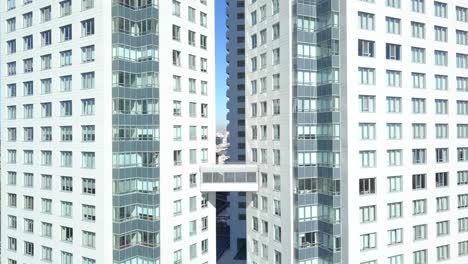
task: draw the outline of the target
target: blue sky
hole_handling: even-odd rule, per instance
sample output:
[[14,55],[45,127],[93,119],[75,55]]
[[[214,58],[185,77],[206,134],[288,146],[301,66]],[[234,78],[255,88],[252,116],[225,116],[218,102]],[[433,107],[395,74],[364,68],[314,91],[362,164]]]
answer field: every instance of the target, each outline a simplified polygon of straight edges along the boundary
[[225,35],[226,29],[226,15],[225,11],[226,5],[226,1],[222,0],[215,0],[215,17],[216,53],[216,112],[217,128],[224,128],[226,123],[226,76],[227,78],[226,69],[227,64],[226,61],[226,39]]

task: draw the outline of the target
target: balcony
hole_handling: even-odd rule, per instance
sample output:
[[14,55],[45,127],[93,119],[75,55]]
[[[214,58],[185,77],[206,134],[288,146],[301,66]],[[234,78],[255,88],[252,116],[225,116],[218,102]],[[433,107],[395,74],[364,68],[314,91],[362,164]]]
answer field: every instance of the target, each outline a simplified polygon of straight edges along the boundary
[[257,192],[259,188],[258,183],[258,166],[249,164],[223,164],[217,165],[207,165],[200,167],[201,177],[201,192]]

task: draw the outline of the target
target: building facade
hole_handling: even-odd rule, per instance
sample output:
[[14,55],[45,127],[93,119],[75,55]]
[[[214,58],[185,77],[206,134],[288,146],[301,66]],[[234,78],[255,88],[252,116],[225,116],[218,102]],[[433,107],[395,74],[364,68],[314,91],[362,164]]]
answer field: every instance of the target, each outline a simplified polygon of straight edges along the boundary
[[207,1],[168,1],[24,0],[8,0],[1,4],[0,13],[5,25],[1,30],[3,40],[1,86],[5,88],[2,96],[2,151],[7,158],[2,160],[2,224],[2,262],[11,264],[48,262],[65,264],[76,263],[142,263],[147,264],[170,263],[214,263],[216,259],[214,194],[200,193],[199,165],[205,163],[215,163],[214,68],[214,3]]
[[[227,40],[227,55],[226,57],[228,65],[226,71],[228,75],[227,84],[227,90],[226,94],[228,99],[227,106],[228,111],[227,116],[227,131],[229,131],[229,143],[228,154],[229,158],[228,162],[235,163],[243,163],[246,159],[246,150],[245,146],[246,142],[245,109],[245,5],[248,1],[226,0],[227,30],[226,34]],[[226,197],[229,203],[229,207],[226,212],[229,216],[228,224],[230,227],[230,253],[236,255],[241,251],[243,256],[245,254],[246,240],[246,194],[242,192],[232,192]]]
[[247,223],[248,263],[288,263],[311,264],[346,263],[376,264],[381,263],[467,263],[467,206],[466,125],[468,49],[467,42],[468,5],[466,1],[390,0],[314,1],[259,0],[246,2],[246,150],[247,162],[259,165],[259,192],[248,193]]

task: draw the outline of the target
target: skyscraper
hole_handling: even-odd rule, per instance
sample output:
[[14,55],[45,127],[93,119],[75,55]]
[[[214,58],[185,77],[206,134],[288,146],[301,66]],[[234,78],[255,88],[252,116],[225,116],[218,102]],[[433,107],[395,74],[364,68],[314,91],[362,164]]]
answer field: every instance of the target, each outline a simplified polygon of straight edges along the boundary
[[214,74],[214,1],[100,0],[6,0],[0,6],[3,22],[1,59],[4,69],[1,80],[2,94],[2,151],[5,155],[2,161],[2,202],[2,262],[10,264],[48,262],[65,264],[78,263],[150,264],[165,263],[215,263],[215,218],[214,195],[200,193],[199,165],[205,163],[215,163]]
[[467,139],[468,74],[468,8],[468,1],[388,0],[326,0],[258,0],[245,2],[246,74],[246,160],[259,166],[259,192],[248,192],[247,226],[248,263],[296,263],[300,264],[357,263],[366,264],[389,263],[467,263],[468,243],[466,235],[468,219],[467,158]]
[[[226,58],[228,63],[226,71],[228,75],[227,84],[228,88],[226,94],[228,99],[227,106],[228,111],[227,116],[228,123],[226,128],[229,132],[229,148],[228,150],[229,162],[234,163],[245,163],[246,153],[245,145],[246,141],[245,118],[245,5],[246,1],[226,0],[227,30],[226,34],[227,42],[226,48],[227,52]],[[228,209],[228,224],[230,228],[230,253],[236,255],[239,253],[245,256],[246,240],[246,196],[245,192],[232,192],[226,197],[230,205]]]

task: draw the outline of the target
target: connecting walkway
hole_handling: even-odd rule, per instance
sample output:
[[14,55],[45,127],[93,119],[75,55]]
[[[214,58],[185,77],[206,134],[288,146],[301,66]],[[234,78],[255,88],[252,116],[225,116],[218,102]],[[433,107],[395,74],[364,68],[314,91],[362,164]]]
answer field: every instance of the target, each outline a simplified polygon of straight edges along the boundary
[[200,183],[201,192],[256,192],[259,190],[258,175],[258,166],[249,164],[217,164],[213,165],[205,165],[200,167],[201,177],[201,185]]

